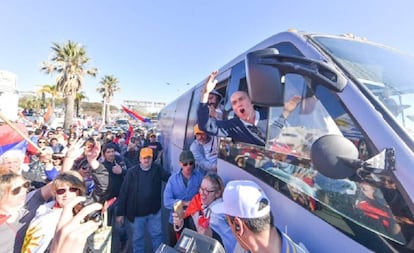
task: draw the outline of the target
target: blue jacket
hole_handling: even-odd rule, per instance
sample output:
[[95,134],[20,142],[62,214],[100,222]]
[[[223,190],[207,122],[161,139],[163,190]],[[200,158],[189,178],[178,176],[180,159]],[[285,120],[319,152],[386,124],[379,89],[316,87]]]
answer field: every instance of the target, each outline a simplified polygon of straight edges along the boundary
[[189,201],[198,193],[201,182],[204,176],[203,172],[201,172],[197,167],[193,171],[192,175],[188,181],[186,187],[183,180],[183,176],[181,170],[171,176],[165,186],[163,200],[165,208],[170,209],[169,222],[173,224],[172,218],[172,214],[174,203],[180,200]]

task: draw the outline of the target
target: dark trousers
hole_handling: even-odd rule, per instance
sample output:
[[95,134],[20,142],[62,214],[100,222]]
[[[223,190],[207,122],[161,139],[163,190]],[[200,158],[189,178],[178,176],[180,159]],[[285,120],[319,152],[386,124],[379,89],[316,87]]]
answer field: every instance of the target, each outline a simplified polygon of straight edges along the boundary
[[176,244],[178,240],[177,237],[177,233],[175,232],[173,224],[170,224],[169,222],[169,246],[174,247]]

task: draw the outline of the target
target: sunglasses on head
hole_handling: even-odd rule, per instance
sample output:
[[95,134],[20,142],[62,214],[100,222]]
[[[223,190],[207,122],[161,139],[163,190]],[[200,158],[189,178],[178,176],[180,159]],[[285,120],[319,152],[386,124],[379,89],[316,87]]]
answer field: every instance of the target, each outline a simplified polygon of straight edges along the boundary
[[[56,192],[57,195],[61,195],[65,193],[67,190],[68,189],[62,188],[61,189],[57,189]],[[74,192],[78,192],[79,190],[78,188],[74,187],[70,187],[68,190],[73,193]]]
[[25,188],[26,190],[30,187],[30,183],[31,182],[27,181],[26,182],[22,184],[22,185],[15,188],[11,190],[11,192],[13,195],[17,195],[21,192],[22,188]]
[[183,163],[183,166],[193,165],[195,163],[193,162],[185,162],[187,163]]

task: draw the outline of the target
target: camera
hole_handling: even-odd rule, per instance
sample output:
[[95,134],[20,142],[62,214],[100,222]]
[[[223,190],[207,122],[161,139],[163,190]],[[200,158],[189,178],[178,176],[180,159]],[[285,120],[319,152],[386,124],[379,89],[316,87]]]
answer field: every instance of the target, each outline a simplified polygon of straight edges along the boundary
[[[96,202],[90,197],[86,197],[88,198],[84,201],[80,202],[76,205],[74,206],[72,211],[74,216],[80,212],[84,207],[92,204]],[[98,222],[102,221],[102,212],[101,210],[97,210],[92,212],[86,216],[85,215],[84,222],[91,220]]]

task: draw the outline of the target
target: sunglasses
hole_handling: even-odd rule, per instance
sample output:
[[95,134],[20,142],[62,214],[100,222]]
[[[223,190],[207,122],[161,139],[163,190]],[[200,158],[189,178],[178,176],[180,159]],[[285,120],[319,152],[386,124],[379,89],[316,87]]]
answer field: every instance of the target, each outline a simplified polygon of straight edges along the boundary
[[41,144],[45,144],[47,142],[43,141],[40,141],[37,143]]
[[21,192],[22,188],[25,188],[26,190],[30,187],[30,183],[31,182],[27,181],[26,182],[22,184],[22,185],[15,188],[11,190],[11,192],[13,195],[17,195]]
[[182,166],[185,166],[192,165],[190,166],[194,165],[194,162],[187,162],[182,164],[184,165]]
[[[68,189],[62,188],[61,189],[57,189],[56,192],[57,195],[61,195],[65,193],[67,190]],[[68,190],[73,193],[74,192],[78,192],[79,190],[78,188],[74,187],[70,187]]]

